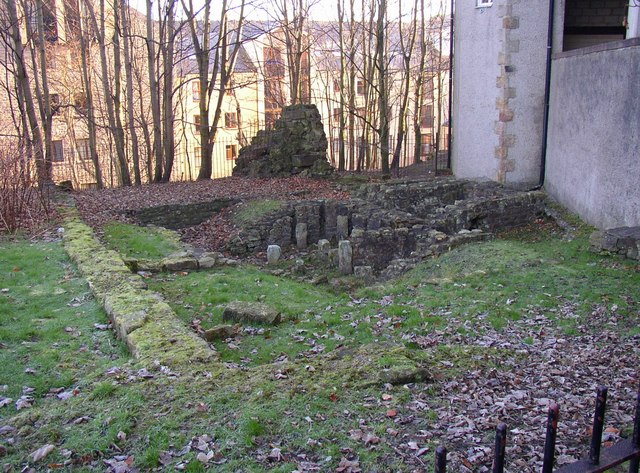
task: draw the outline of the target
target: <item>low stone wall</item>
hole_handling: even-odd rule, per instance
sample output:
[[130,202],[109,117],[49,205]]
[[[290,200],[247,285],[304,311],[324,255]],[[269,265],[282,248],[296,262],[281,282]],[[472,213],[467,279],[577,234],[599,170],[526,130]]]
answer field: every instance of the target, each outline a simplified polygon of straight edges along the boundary
[[630,259],[640,260],[640,226],[636,227],[622,227],[601,231],[596,231],[591,235],[590,242],[592,251],[613,253],[621,255]]
[[113,324],[118,335],[127,345],[134,357],[147,362],[157,362],[171,366],[183,366],[197,363],[214,361],[217,353],[211,349],[204,340],[198,337],[183,324],[167,303],[146,288],[144,280],[138,275],[131,273],[117,253],[102,246],[94,236],[91,229],[77,218],[69,218],[64,223],[64,241],[65,249],[87,280],[95,297],[103,306]]
[[[296,202],[264,217],[239,233],[229,246],[232,253],[242,255],[265,250],[271,243],[283,247],[297,244],[300,249],[321,239],[330,240],[335,248],[339,240],[349,239],[353,247],[353,265],[358,266],[370,266],[378,272],[383,270],[395,260],[409,259],[432,253],[436,247],[449,241],[484,239],[492,232],[527,224],[544,213],[544,194],[540,192],[519,192],[505,189],[494,183],[480,183],[442,179],[434,181],[364,185],[357,193],[358,197],[347,202],[324,200]],[[307,229],[307,242],[296,242],[296,225],[304,223]]]
[[156,225],[174,230],[197,225],[205,221],[224,208],[237,203],[238,199],[218,199],[210,201],[188,204],[178,204],[149,207],[137,210],[133,210],[127,211],[126,215],[145,225]]

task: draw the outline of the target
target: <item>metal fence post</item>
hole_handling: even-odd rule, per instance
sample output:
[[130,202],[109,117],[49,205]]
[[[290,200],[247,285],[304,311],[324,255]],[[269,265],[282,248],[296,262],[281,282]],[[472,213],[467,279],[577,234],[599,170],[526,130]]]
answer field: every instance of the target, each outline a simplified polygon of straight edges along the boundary
[[447,450],[445,446],[440,446],[436,448],[435,463],[435,473],[446,473],[446,464]]
[[[636,450],[640,448],[640,387],[639,389],[636,398],[635,414],[634,423],[634,427],[632,441],[633,446]],[[636,457],[630,461],[629,469],[629,473],[639,473],[640,467],[640,458]]]
[[497,426],[495,440],[495,449],[494,460],[493,464],[492,473],[503,473],[504,469],[504,461],[505,457],[506,445],[507,427],[505,423],[502,423]]
[[596,404],[594,416],[591,442],[589,458],[593,465],[598,465],[600,462],[600,455],[602,434],[604,426],[604,421],[606,406],[608,389],[604,386],[599,386],[597,389],[596,400]]
[[559,416],[559,406],[554,402],[549,408],[548,413],[546,433],[542,471],[542,473],[552,473],[555,453],[555,448],[558,424]]

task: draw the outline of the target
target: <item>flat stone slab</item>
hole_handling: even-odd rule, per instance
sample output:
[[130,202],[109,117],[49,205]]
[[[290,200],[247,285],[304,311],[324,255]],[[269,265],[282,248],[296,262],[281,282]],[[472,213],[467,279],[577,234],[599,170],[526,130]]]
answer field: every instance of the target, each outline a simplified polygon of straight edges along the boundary
[[223,322],[231,321],[239,323],[255,323],[271,325],[276,325],[281,322],[281,314],[270,306],[262,303],[236,301],[228,304],[223,312]]

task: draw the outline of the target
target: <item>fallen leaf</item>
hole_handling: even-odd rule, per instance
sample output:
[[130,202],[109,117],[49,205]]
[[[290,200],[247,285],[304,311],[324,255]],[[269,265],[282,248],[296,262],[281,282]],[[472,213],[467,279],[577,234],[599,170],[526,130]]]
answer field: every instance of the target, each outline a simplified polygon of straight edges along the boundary
[[267,456],[267,460],[275,462],[279,461],[282,461],[283,457],[281,453],[281,449],[276,447],[275,446]]
[[23,395],[16,402],[16,409],[19,410],[26,408],[32,407],[34,400],[33,396]]
[[388,409],[386,413],[387,417],[388,417],[392,418],[397,416],[397,411],[394,409]]
[[48,455],[53,451],[55,447],[51,444],[46,444],[30,454],[29,456],[31,457],[34,462],[36,462],[44,458]]

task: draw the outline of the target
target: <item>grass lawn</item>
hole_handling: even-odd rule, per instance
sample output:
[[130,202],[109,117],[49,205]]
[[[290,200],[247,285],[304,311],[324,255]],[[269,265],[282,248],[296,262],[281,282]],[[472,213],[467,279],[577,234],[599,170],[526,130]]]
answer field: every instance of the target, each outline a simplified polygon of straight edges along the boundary
[[[568,343],[597,335],[609,318],[616,322],[605,327],[617,336],[617,343],[631,343],[639,335],[640,273],[632,262],[588,253],[586,231],[580,231],[571,242],[564,239],[553,225],[537,224],[487,242],[460,247],[436,259],[428,260],[398,280],[346,294],[326,284],[313,285],[274,275],[252,266],[224,267],[186,273],[163,273],[146,280],[151,289],[162,294],[185,324],[206,329],[221,323],[224,305],[233,300],[262,301],[283,313],[283,323],[275,327],[245,326],[236,337],[214,342],[220,361],[181,369],[135,363],[105,326],[108,321],[58,243],[4,243],[0,245],[0,387],[0,399],[12,398],[0,411],[0,463],[11,465],[16,472],[29,465],[40,471],[56,467],[79,471],[104,471],[107,467],[195,471],[402,471],[431,471],[435,445],[447,441],[447,431],[457,420],[442,416],[458,383],[481,376],[504,376],[543,348],[549,334]],[[117,237],[108,240],[125,255],[140,251],[136,238],[129,236],[124,244]],[[476,419],[478,444],[492,446],[491,429]],[[42,461],[28,455],[47,444],[54,448]],[[471,445],[448,439],[450,450],[465,452]],[[526,421],[514,416],[509,427],[527,430]],[[491,461],[480,457],[472,467],[477,471]],[[156,252],[142,229],[143,247]],[[546,334],[532,326],[543,318]],[[16,410],[20,398],[30,406]],[[497,344],[477,342],[494,338]]]

